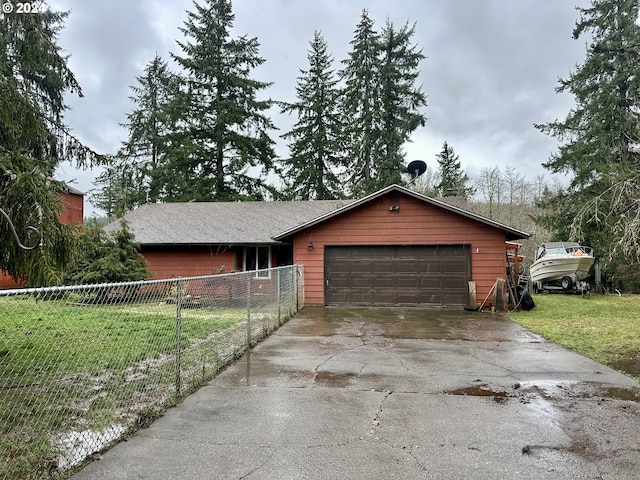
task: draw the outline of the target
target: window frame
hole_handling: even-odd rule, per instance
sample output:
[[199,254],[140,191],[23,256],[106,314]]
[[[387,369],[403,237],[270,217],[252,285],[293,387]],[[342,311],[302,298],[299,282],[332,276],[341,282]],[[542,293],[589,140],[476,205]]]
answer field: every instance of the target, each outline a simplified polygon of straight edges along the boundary
[[[245,246],[243,250],[243,270],[246,272],[255,272],[252,278],[265,279],[270,279],[271,277],[270,269],[272,268],[272,249],[271,245],[257,245],[253,246]],[[255,268],[249,269],[247,260],[249,251],[253,251],[254,260],[255,264]],[[261,259],[261,253],[260,249],[265,249],[267,257],[266,267],[259,268],[262,262],[264,265],[264,250],[263,251],[263,258]]]

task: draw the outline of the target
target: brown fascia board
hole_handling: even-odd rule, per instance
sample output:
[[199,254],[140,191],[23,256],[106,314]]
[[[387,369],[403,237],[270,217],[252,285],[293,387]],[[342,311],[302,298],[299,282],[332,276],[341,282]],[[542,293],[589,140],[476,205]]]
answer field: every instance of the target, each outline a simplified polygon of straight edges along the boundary
[[392,185],[383,189],[373,193],[361,199],[351,203],[294,228],[274,236],[274,240],[282,240],[287,237],[354,209],[386,194],[394,190],[430,204],[498,229],[504,231],[507,235],[507,240],[525,239],[530,238],[531,234],[521,231],[466,210],[408,189],[399,185]]

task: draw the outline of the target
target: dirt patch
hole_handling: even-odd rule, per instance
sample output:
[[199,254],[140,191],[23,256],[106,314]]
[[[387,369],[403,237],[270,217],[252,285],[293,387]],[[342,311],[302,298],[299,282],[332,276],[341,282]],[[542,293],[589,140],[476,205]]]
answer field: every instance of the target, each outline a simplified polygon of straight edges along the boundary
[[328,371],[317,371],[314,377],[314,381],[318,384],[329,387],[338,388],[344,388],[348,386],[355,375],[347,373],[341,374]]
[[600,396],[611,399],[623,400],[627,401],[640,402],[640,391],[636,389],[616,387],[607,387],[596,391],[598,397]]
[[475,396],[482,397],[491,397],[495,402],[500,403],[506,402],[507,398],[513,396],[513,395],[503,390],[494,389],[487,384],[482,384],[446,391],[443,393],[450,395]]
[[611,367],[624,373],[635,378],[640,380],[640,352],[633,352],[626,355],[622,358],[618,360],[609,363]]

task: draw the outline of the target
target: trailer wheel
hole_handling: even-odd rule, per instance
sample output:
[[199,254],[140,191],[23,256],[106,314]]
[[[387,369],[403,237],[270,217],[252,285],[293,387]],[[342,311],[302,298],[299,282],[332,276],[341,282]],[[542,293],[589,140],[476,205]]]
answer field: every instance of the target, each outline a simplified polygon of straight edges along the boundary
[[573,286],[573,282],[570,276],[563,276],[561,280],[561,285],[563,290],[570,290]]
[[520,305],[524,311],[528,311],[534,308],[535,304],[531,296],[527,290],[521,286],[517,286],[517,292],[520,299]]

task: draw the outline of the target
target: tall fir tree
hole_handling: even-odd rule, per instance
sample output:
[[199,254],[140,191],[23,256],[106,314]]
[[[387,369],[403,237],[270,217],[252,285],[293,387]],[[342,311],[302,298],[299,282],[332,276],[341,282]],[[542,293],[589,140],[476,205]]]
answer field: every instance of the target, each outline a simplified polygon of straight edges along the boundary
[[406,25],[398,29],[388,20],[381,34],[376,31],[367,11],[363,10],[351,44],[352,48],[341,75],[345,83],[343,94],[343,106],[345,117],[352,119],[348,137],[350,144],[348,155],[350,159],[348,187],[354,196],[362,196],[394,183],[402,183],[405,159],[404,144],[418,127],[425,124],[426,118],[420,110],[427,105],[425,93],[415,84],[419,74],[419,65],[424,56],[411,42],[415,29]]
[[42,233],[42,241],[36,250],[24,251],[15,239],[4,215],[0,220],[0,269],[33,286],[59,283],[65,267],[74,256],[74,227],[61,224],[57,214],[62,207],[58,194],[62,186],[51,179],[59,163],[66,159],[81,168],[101,164],[102,158],[78,141],[64,124],[65,94],[82,95],[80,87],[57,43],[57,39],[68,13],[46,10],[30,14],[0,13],[0,207],[14,225],[22,243],[32,246],[39,240],[25,229],[31,225]]
[[297,113],[298,120],[290,131],[281,137],[290,140],[289,147],[290,157],[284,161],[282,178],[285,184],[284,194],[288,199],[309,200],[315,199],[320,200],[343,198],[344,190],[340,178],[344,165],[344,124],[340,115],[338,82],[332,69],[333,59],[327,52],[327,44],[320,32],[315,31],[308,54],[309,70],[301,70],[302,75],[298,79],[296,87],[297,101],[293,103],[281,103],[283,113]]
[[364,9],[351,41],[351,51],[348,58],[342,62],[344,66],[339,75],[345,84],[342,93],[342,107],[344,117],[349,119],[349,123],[345,130],[348,141],[347,152],[349,176],[346,183],[346,188],[351,195],[358,197],[374,191],[374,179],[377,173],[375,162],[376,157],[374,153],[380,129],[379,117],[381,92],[380,75],[380,45],[379,34],[374,28],[374,21],[368,16],[368,11]]
[[580,15],[572,34],[575,40],[588,33],[589,41],[585,61],[566,78],[560,80],[556,91],[572,93],[577,104],[563,121],[558,120],[536,126],[541,131],[562,141],[558,151],[543,165],[553,172],[563,172],[571,175],[571,182],[565,191],[544,202],[546,213],[537,220],[543,225],[553,230],[559,239],[576,238],[594,246],[605,263],[640,263],[640,193],[640,155],[638,147],[640,143],[640,27],[637,23],[639,8],[638,0],[592,0],[589,8],[577,8]]
[[259,55],[258,39],[245,37],[231,38],[231,31],[235,17],[230,0],[204,0],[202,4],[194,3],[195,11],[187,13],[188,17],[180,31],[186,36],[184,42],[178,42],[183,54],[173,56],[185,72],[187,102],[181,117],[183,123],[184,155],[175,165],[174,176],[182,175],[187,189],[175,196],[174,200],[186,201],[191,200],[226,201],[247,198],[262,198],[267,188],[265,177],[273,168],[275,155],[269,131],[275,128],[266,112],[274,103],[270,100],[259,100],[258,95],[271,84],[250,78],[250,72],[265,61]]
[[128,130],[128,137],[103,173],[98,176],[95,183],[99,188],[99,192],[92,197],[95,206],[104,210],[108,217],[120,216],[135,207],[147,203],[172,200],[168,193],[176,191],[177,181],[171,170],[172,163],[181,157],[181,153],[183,141],[176,128],[179,121],[180,102],[184,99],[180,77],[171,71],[166,61],[157,54],[145,67],[143,75],[136,77],[137,85],[130,87],[133,93],[129,98],[135,104],[135,109],[127,115],[127,123],[122,125]]
[[381,90],[380,119],[381,128],[376,150],[379,157],[376,162],[377,166],[377,174],[372,185],[373,191],[390,185],[402,183],[402,174],[405,170],[405,152],[403,147],[415,130],[426,123],[426,117],[421,111],[427,104],[427,99],[421,87],[416,85],[419,74],[419,63],[425,58],[421,51],[411,43],[415,30],[415,25],[411,27],[407,24],[397,29],[388,19],[381,35],[381,61],[380,78]]
[[459,157],[451,146],[445,141],[441,151],[436,156],[437,161],[439,168],[439,176],[440,180],[436,188],[438,195],[443,196],[450,191],[463,198],[467,199],[474,194],[475,189],[469,186],[469,178],[464,172]]

